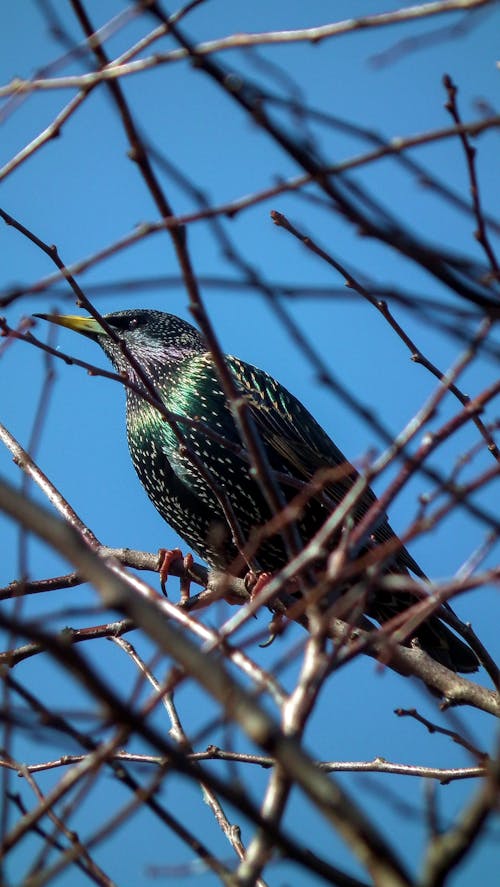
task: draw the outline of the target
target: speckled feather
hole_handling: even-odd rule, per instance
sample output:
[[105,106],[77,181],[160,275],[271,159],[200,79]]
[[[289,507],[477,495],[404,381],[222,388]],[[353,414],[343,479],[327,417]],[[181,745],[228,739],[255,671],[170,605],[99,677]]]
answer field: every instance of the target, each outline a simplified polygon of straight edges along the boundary
[[[127,425],[130,448],[135,467],[151,499],[166,521],[212,566],[227,567],[237,557],[219,500],[187,455],[180,452],[176,435],[157,411],[133,391],[127,391]],[[271,514],[256,482],[251,478],[247,459],[206,434],[203,425],[208,425],[216,434],[239,447],[240,440],[210,355],[206,352],[189,358],[189,363],[163,378],[154,376],[168,411],[183,416],[196,417],[202,424],[199,428],[180,424],[188,447],[203,463],[216,483],[228,492],[237,519],[246,537],[270,518]],[[264,443],[270,466],[275,470],[304,481],[311,479],[315,472],[328,466],[345,468],[347,477],[326,490],[331,501],[340,502],[355,476],[354,471],[313,418],[292,395],[265,373],[231,356],[225,358],[241,392],[246,397]],[[259,566],[270,571],[279,569],[285,563],[285,551],[280,537],[275,537],[263,543],[258,553]],[[319,529],[328,515],[326,506],[313,499],[298,525],[305,542]],[[406,566],[419,572],[419,568],[406,550],[402,549],[397,559],[401,567]],[[378,530],[379,542],[394,535],[385,521]],[[296,487],[282,485],[288,500],[297,493]],[[363,501],[362,512],[375,500],[370,492]],[[165,458],[171,473],[167,486]],[[220,541],[218,545],[210,545],[209,538]],[[292,424],[291,415],[300,422]]]
[[[257,483],[250,477],[249,462],[239,450],[241,441],[210,354],[200,334],[189,323],[159,311],[135,310],[107,314],[106,321],[118,333],[155,386],[169,412],[201,421],[202,425],[178,423],[187,444],[226,493],[246,539],[272,516]],[[194,551],[214,567],[230,568],[237,554],[220,502],[186,453],[182,452],[173,429],[141,395],[127,387],[127,433],[132,460],[139,477],[157,510]],[[325,490],[332,503],[339,503],[359,475],[304,406],[278,382],[263,371],[232,356],[225,357],[241,394],[247,399],[271,468],[300,481],[309,481],[320,469],[343,466],[338,479]],[[435,616],[417,629],[419,642],[434,658],[459,671],[473,671],[478,666],[474,654]],[[318,497],[307,502],[297,523],[304,545],[327,519],[330,509]],[[416,602],[409,594],[379,595],[369,603],[368,614],[382,622]],[[258,564],[267,571],[278,570],[288,561],[280,535],[266,539],[257,551]],[[135,375],[121,349],[107,334],[91,335],[105,351],[117,369]],[[387,569],[395,573],[411,571],[424,579],[424,574],[406,549],[401,545]],[[386,518],[382,518],[371,537],[380,543],[396,538]],[[376,499],[372,491],[366,491],[355,517],[359,518]],[[235,446],[227,448],[204,431],[203,424]],[[297,494],[296,486],[280,483],[287,501]]]
[[[227,567],[237,556],[221,506],[210,487],[193,465],[188,455],[180,453],[178,441],[170,425],[163,420],[158,411],[133,390],[127,389],[127,427],[130,450],[138,474],[155,506],[168,523],[212,566]],[[149,362],[148,371],[168,410],[177,415],[200,419],[200,428],[184,425],[181,430],[191,451],[202,461],[215,481],[228,493],[236,516],[245,535],[267,522],[271,515],[257,484],[250,476],[248,460],[206,435],[203,425],[239,448],[241,441],[211,357],[198,333],[192,327],[193,337],[188,344],[189,354],[183,361]],[[267,373],[228,354],[226,359],[238,387],[249,403],[271,467],[298,480],[309,481],[320,468],[339,467],[345,476],[325,491],[335,505],[341,501],[357,476],[354,469],[312,416],[295,397]],[[307,506],[299,527],[305,543],[320,528],[329,513],[327,507],[315,499]],[[281,537],[274,537],[263,544],[258,553],[259,566],[272,572],[283,566],[286,558]],[[398,569],[409,569],[422,576],[421,570],[406,549],[402,547],[395,558]],[[380,543],[395,535],[385,519],[373,534]],[[369,489],[361,503],[359,514],[364,513],[376,498]],[[284,487],[285,498],[290,499],[298,492],[295,486]],[[114,348],[109,339],[101,343],[113,359]],[[219,546],[210,547],[209,538],[219,539]],[[221,532],[211,532],[217,522]]]

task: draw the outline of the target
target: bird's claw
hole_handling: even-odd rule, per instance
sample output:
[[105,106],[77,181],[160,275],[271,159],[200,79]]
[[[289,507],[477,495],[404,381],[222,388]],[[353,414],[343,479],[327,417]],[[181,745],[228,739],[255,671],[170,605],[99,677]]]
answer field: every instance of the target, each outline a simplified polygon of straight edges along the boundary
[[165,549],[163,548],[159,550],[159,563],[160,561],[159,569],[160,583],[163,594],[168,597],[166,586],[170,568],[173,562],[180,559],[183,559],[182,551],[178,548],[172,549]]
[[271,646],[271,645],[279,634],[282,632],[284,623],[285,621],[282,614],[276,613],[271,621],[269,625],[269,634],[267,640],[259,644],[259,648],[265,648]]
[[184,573],[180,580],[180,603],[185,604],[190,598],[190,592],[191,580],[190,571],[194,563],[192,553],[188,553],[184,556],[183,561]]
[[257,597],[272,578],[272,573],[268,572],[262,572],[258,574],[254,573],[252,570],[249,570],[244,577],[245,586],[250,596],[250,599],[253,600]]
[[190,598],[190,590],[191,580],[189,572],[193,565],[193,557],[189,552],[185,557],[179,548],[173,549],[160,549],[159,554],[160,567],[159,565],[160,584],[163,594],[168,597],[166,585],[171,566],[175,561],[182,560],[184,572],[180,577],[180,601],[182,605]]

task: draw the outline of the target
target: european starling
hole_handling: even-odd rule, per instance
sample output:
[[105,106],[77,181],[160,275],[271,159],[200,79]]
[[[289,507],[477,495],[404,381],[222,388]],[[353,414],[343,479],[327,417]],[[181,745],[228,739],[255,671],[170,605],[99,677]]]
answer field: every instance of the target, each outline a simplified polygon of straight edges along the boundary
[[[94,319],[76,316],[36,315],[90,337],[100,345],[118,372],[124,372],[137,389],[126,387],[128,443],[135,469],[148,495],[161,515],[200,557],[213,567],[241,574],[245,569],[232,538],[232,534],[213,484],[225,493],[246,541],[273,516],[269,505],[254,477],[206,342],[192,325],[173,315],[154,310],[137,309],[110,313],[104,318],[154,386],[168,412],[195,421],[178,423],[185,446],[158,410],[140,393],[144,386],[120,345]],[[318,494],[305,501],[295,523],[299,545],[305,546],[359,477],[356,471],[307,410],[293,395],[267,373],[230,355],[225,357],[236,386],[248,403],[270,467],[276,473],[283,501],[290,502],[321,469],[337,469],[337,477],[326,486],[325,495]],[[415,636],[423,649],[435,660],[456,671],[471,672],[478,668],[477,656],[435,615],[415,629]],[[406,592],[389,594],[375,587],[366,603],[365,613],[382,623],[418,600]],[[270,537],[260,536],[255,560],[261,569],[274,573],[287,563],[287,550],[280,532]],[[385,572],[425,575],[401,543],[396,546]],[[384,516],[365,545],[364,551],[378,543],[399,542]],[[374,493],[367,489],[355,515],[357,520],[375,501]],[[339,534],[331,542],[332,550],[339,540]]]

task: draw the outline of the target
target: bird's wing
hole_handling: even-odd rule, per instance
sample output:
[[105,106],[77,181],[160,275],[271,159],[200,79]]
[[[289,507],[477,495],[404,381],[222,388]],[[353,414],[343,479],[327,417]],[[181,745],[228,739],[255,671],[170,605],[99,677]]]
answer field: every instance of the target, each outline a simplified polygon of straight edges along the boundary
[[[335,504],[339,504],[358,477],[358,473],[306,408],[285,388],[265,372],[234,358],[229,358],[230,365],[239,386],[250,405],[253,419],[265,445],[269,461],[274,469],[290,473],[295,478],[309,481],[319,470],[331,467],[339,469],[338,479],[326,486],[325,492]],[[372,532],[377,542],[382,543],[391,539],[395,534],[390,526],[386,515],[382,514],[377,525]],[[408,551],[403,546],[397,557],[398,567],[405,567],[423,578],[423,572]],[[369,487],[362,497],[356,512],[359,519],[376,500],[375,494]]]
[[[278,470],[287,471],[294,477],[308,481],[320,470],[327,468],[339,468],[338,481],[327,487],[328,494],[337,505],[359,475],[354,468],[306,408],[283,386],[266,373],[235,358],[231,358],[231,367],[241,390],[250,406],[253,419],[265,445],[271,465]],[[371,490],[365,496],[365,511],[376,499]]]
[[232,357],[230,365],[238,384],[251,408],[252,416],[266,444],[293,468],[298,474],[306,479],[310,479],[317,470],[330,466],[334,467],[345,465],[347,474],[355,475],[355,470],[314,418],[304,406],[285,388],[265,372]]

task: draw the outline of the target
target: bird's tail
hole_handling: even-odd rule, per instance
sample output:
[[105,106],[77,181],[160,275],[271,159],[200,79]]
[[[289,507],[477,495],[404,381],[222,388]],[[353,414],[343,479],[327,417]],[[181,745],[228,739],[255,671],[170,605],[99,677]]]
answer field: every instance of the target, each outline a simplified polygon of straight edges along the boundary
[[455,672],[470,673],[477,671],[479,666],[479,662],[475,654],[467,644],[459,638],[436,616],[432,616],[419,626],[415,634],[422,648],[435,660]]
[[[476,655],[468,645],[456,635],[437,615],[432,615],[414,631],[412,637],[416,638],[424,651],[436,661],[455,672],[470,673],[477,671],[479,667],[479,661]],[[398,596],[389,595],[383,600],[379,594],[368,609],[369,615],[382,624],[402,612],[417,601],[409,595],[398,594]]]

